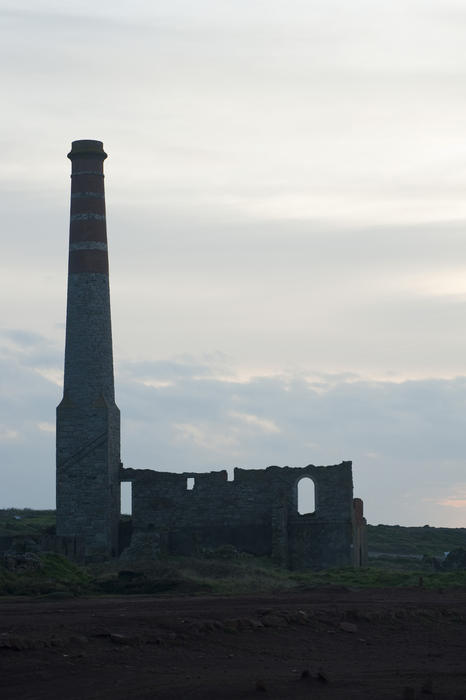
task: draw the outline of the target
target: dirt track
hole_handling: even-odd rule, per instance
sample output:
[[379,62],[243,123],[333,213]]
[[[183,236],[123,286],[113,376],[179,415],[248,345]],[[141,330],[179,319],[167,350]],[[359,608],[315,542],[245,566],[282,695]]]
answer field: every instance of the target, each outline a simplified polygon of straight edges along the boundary
[[376,700],[385,698],[466,699],[466,591],[431,592],[421,589],[360,590],[326,589],[270,597],[208,598],[129,597],[58,600],[0,600],[0,697],[5,700],[169,699],[228,700],[255,698],[305,699],[366,698]]

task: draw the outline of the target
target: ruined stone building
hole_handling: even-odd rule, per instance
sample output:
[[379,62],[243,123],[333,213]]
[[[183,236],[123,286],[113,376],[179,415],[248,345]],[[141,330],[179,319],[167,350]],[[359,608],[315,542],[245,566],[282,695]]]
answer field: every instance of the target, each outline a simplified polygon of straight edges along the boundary
[[[72,164],[64,391],[63,398],[57,409],[57,537],[67,544],[67,551],[90,560],[116,557],[126,543],[125,554],[157,556],[166,553],[188,554],[228,544],[252,554],[271,556],[277,563],[294,568],[319,568],[365,564],[365,527],[361,500],[353,499],[352,462],[325,467],[311,465],[301,468],[271,466],[265,469],[235,469],[233,481],[228,480],[226,471],[203,473],[169,473],[155,470],[124,468],[120,461],[120,412],[115,404],[103,164],[106,154],[100,141],[81,140],[73,142],[69,157]],[[132,533],[127,543],[119,542],[120,482],[132,482]],[[299,514],[297,500],[298,484],[305,476],[315,484],[315,512],[303,515]]]

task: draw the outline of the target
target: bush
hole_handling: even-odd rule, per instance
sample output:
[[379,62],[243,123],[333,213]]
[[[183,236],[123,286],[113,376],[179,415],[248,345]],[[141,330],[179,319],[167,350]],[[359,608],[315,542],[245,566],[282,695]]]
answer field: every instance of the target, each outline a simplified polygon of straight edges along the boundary
[[44,553],[37,555],[13,555],[17,557],[23,556],[27,558],[34,557],[34,566],[22,566],[19,558],[17,566],[5,562],[0,565],[0,595],[36,595],[61,592],[67,592],[73,595],[77,595],[89,591],[90,577],[84,569],[74,564],[62,556],[54,553]]

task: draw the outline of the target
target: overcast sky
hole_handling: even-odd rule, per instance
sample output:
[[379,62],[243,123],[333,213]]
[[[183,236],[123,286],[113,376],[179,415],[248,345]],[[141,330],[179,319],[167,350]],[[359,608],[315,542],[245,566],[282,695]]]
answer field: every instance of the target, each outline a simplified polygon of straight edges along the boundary
[[105,166],[117,403],[122,411],[122,454],[125,465],[178,471],[243,466],[326,464],[352,459],[355,494],[363,498],[369,522],[466,527],[466,86],[466,5],[463,0],[211,0],[111,1],[0,0],[1,151],[0,170],[2,219],[0,377],[0,507],[54,506],[54,420],[62,384],[69,204],[70,141],[83,138],[101,139],[109,156]]

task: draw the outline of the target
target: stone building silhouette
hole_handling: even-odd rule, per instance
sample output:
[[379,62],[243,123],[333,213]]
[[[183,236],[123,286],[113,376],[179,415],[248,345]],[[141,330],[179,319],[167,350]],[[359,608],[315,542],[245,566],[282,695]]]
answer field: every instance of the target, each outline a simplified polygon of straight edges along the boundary
[[103,162],[107,156],[100,141],[81,140],[73,142],[69,157],[72,163],[69,255],[64,384],[64,396],[57,409],[56,455],[57,463],[56,497],[57,509],[57,536],[79,537],[88,558],[114,557],[118,551],[118,527],[120,508],[120,414],[115,402],[105,206]]
[[[295,568],[321,568],[350,565],[360,566],[366,562],[365,522],[360,499],[353,499],[352,464],[348,462],[326,467],[309,465],[301,468],[271,466],[265,469],[234,469],[234,480],[229,481],[226,470],[207,473],[173,473],[144,469],[123,468],[120,461],[120,414],[115,402],[104,185],[103,162],[107,156],[100,141],[82,140],[73,142],[69,157],[72,163],[70,232],[65,360],[64,396],[57,410],[57,537],[70,555],[88,560],[106,559],[121,554],[125,557],[155,557],[164,553],[189,554],[228,545],[253,554],[270,556],[280,565]],[[119,537],[120,482],[132,482],[132,531],[129,537]],[[298,484],[304,478],[310,478],[315,485],[315,511],[302,516],[298,511]]]

